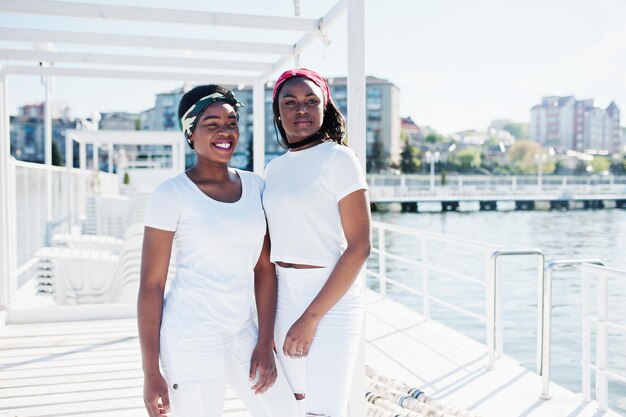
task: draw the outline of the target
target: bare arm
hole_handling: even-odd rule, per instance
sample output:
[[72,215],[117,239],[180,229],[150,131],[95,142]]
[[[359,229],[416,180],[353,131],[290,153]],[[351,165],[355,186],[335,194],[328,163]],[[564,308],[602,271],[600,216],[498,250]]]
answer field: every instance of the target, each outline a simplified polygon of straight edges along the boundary
[[321,290],[301,316],[294,324],[288,332],[283,349],[286,355],[297,357],[294,352],[303,350],[302,356],[306,356],[320,320],[346,293],[353,284],[369,255],[371,248],[371,222],[368,197],[365,190],[357,190],[339,201],[339,209],[342,226],[348,245]]
[[145,226],[142,254],[140,277],[140,284],[137,308],[139,339],[142,357],[142,366],[144,374],[144,401],[150,417],[156,417],[169,412],[169,401],[167,385],[159,370],[159,339],[164,293],[172,247],[174,232],[171,232]]
[[264,392],[273,385],[277,378],[277,372],[273,354],[275,317],[276,313],[277,285],[274,265],[270,261],[270,243],[268,235],[266,234],[261,255],[255,267],[255,294],[259,327],[259,338],[251,359],[250,378],[254,379],[258,370],[259,376],[258,382],[251,388],[257,393]]

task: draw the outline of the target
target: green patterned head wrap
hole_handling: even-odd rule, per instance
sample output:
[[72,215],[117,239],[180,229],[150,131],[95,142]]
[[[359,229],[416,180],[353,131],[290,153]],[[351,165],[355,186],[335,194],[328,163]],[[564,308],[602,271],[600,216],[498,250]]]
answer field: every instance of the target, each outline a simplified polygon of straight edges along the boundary
[[244,106],[234,95],[230,90],[225,95],[219,92],[215,92],[200,99],[186,111],[179,121],[179,126],[185,137],[189,140],[195,128],[195,126],[200,115],[204,112],[207,107],[215,102],[220,101],[226,102],[236,109]]

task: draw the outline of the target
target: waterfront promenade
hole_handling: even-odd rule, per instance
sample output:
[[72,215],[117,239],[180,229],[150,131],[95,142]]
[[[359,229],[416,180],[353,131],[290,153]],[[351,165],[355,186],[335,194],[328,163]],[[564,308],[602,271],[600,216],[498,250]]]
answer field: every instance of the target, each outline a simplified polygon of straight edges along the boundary
[[547,177],[527,176],[471,176],[455,175],[447,177],[444,182],[441,177],[422,175],[381,175],[371,174],[367,177],[370,188],[370,197],[374,209],[383,208],[391,204],[400,204],[402,210],[411,212],[422,211],[421,205],[430,206],[434,203],[439,204],[441,211],[478,210],[482,211],[511,210],[556,209],[560,210],[577,209],[626,208],[626,177],[604,176],[595,177],[587,176],[551,176]]

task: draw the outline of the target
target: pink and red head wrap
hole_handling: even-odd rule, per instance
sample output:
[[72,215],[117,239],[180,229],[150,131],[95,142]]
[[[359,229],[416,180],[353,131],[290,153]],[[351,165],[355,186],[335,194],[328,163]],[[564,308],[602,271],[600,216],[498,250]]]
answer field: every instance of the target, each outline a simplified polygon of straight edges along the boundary
[[293,77],[303,77],[308,79],[320,87],[323,93],[324,105],[326,105],[330,98],[330,90],[327,82],[318,72],[304,68],[295,68],[283,72],[277,80],[273,88],[272,99],[275,100],[277,92],[282,84],[287,80]]

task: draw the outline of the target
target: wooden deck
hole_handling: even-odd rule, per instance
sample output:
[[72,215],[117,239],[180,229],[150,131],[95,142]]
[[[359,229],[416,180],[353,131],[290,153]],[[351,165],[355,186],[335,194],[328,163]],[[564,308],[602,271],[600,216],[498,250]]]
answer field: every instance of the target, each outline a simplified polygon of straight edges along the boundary
[[[142,377],[135,319],[126,319],[9,325],[0,327],[0,417],[57,417],[68,416],[101,417],[146,417],[142,401]],[[429,396],[469,410],[474,414],[482,416],[576,417],[597,416],[595,403],[584,404],[580,396],[557,386],[552,386],[553,400],[544,401],[538,399],[541,385],[539,377],[506,357],[499,361],[495,370],[485,371],[486,351],[484,346],[435,322],[423,320],[421,316],[389,300],[382,300],[370,292],[368,298],[366,355],[368,364],[381,372],[421,389]],[[227,394],[224,415],[228,417],[250,416],[241,403],[230,390]],[[620,416],[614,412],[607,412],[606,417]]]

